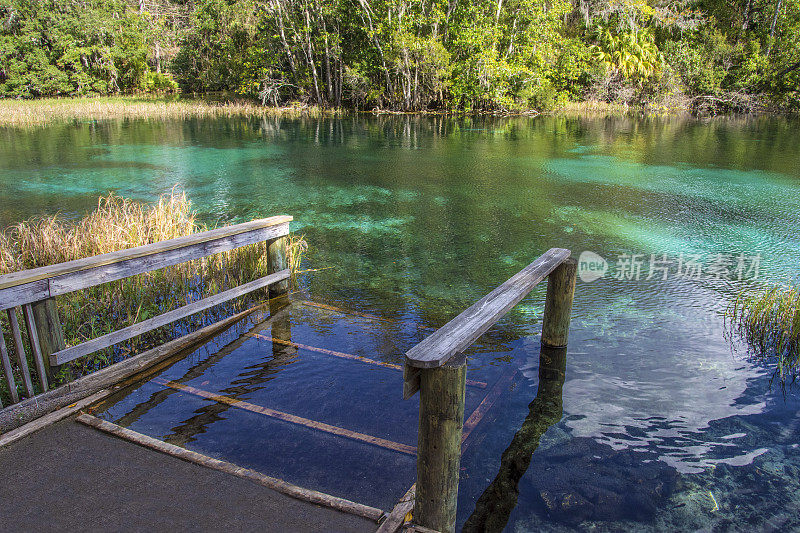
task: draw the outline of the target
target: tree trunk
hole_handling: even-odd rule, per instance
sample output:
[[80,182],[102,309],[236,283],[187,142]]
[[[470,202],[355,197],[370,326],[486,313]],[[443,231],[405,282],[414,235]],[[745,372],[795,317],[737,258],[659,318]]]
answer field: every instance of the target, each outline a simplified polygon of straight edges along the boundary
[[336,96],[336,107],[339,108],[341,107],[342,88],[343,80],[343,67],[341,58],[338,63],[338,78]]
[[748,30],[752,5],[752,0],[747,0],[747,2],[743,16],[743,21],[741,29],[741,32],[744,33]]
[[[360,4],[366,17],[365,23],[367,22],[374,43],[379,53],[386,83],[390,94],[394,93],[394,88],[389,75],[389,71],[387,66],[382,48],[374,30],[371,13],[369,6],[366,2],[366,0],[359,0],[359,4]],[[362,20],[364,20],[364,16],[362,13]]]
[[322,21],[325,51],[325,58],[326,90],[328,103],[333,102],[333,90],[330,61],[330,52],[327,28],[323,19]]
[[319,84],[318,75],[314,58],[314,53],[311,40],[311,35],[310,14],[307,6],[305,6],[306,37],[307,51],[307,56],[312,76],[315,95],[318,103],[321,107],[323,104],[322,96],[319,89]]
[[778,0],[776,6],[770,27],[769,40],[768,49],[767,47],[766,55],[769,56],[773,45],[774,34],[777,21],[780,11],[782,4],[782,0]]
[[277,12],[278,26],[280,37],[289,62],[290,68],[295,77],[297,71],[291,50],[286,39],[283,21],[283,11],[279,1],[275,0],[274,3]]

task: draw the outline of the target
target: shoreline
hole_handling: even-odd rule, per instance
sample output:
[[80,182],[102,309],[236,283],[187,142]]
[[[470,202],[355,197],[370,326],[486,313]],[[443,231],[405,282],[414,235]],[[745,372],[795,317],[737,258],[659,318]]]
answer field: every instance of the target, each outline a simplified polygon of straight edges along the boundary
[[428,111],[359,110],[324,108],[297,103],[279,107],[263,105],[244,99],[216,99],[212,97],[189,98],[144,96],[71,97],[24,100],[0,99],[0,127],[27,128],[81,121],[132,119],[158,120],[219,117],[263,117],[302,118],[338,117],[362,114],[380,116],[397,115],[468,117],[482,116],[502,118],[547,116],[568,117],[683,117],[703,119],[740,117],[793,116],[787,113],[765,112],[746,114],[729,113],[712,115],[697,115],[684,108],[672,108],[654,109],[648,106],[634,106],[590,100],[579,102],[571,102],[551,111],[539,112],[535,110],[482,112]]

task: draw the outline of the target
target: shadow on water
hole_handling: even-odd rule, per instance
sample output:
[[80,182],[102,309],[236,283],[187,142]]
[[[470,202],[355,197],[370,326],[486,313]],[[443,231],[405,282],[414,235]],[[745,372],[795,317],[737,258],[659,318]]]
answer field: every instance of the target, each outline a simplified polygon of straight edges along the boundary
[[[272,358],[260,364],[249,366],[230,387],[221,390],[219,394],[236,399],[261,389],[281,367],[296,357],[297,349],[292,347],[273,344]],[[172,433],[163,437],[166,442],[183,446],[193,441],[195,436],[206,431],[209,425],[221,419],[220,415],[232,406],[224,403],[215,402],[199,409],[197,415],[185,421],[180,425],[171,429]],[[172,381],[178,383],[185,383],[202,376],[211,368],[237,349],[250,337],[245,333],[210,357],[193,366],[181,377]],[[276,311],[271,314],[268,320],[257,325],[251,329],[250,333],[256,333],[263,330],[266,326],[271,324],[273,337],[287,340],[291,340],[291,326],[289,318],[290,306],[284,302],[276,304]],[[175,388],[164,388],[153,393],[148,400],[135,406],[115,423],[129,427],[143,416],[168,399],[172,395],[181,392]]]
[[[297,358],[297,348],[272,343],[272,357],[268,360],[258,364],[249,366],[232,382],[231,386],[221,389],[219,394],[235,400],[239,400],[265,387],[267,382],[283,367]],[[164,437],[165,442],[184,447],[189,443],[195,440],[196,436],[205,432],[210,425],[222,419],[222,414],[233,407],[228,403],[214,402],[197,410],[195,415],[172,429],[172,433]],[[284,340],[291,340],[291,327],[288,317],[283,316],[272,322],[272,337]]]
[[502,531],[508,522],[511,513],[517,504],[519,494],[518,483],[528,469],[543,434],[554,424],[561,420],[563,409],[562,391],[564,382],[567,353],[567,348],[549,348],[542,345],[540,354],[539,383],[536,396],[529,406],[529,413],[507,449],[503,452],[499,471],[494,479],[479,498],[474,511],[463,527],[463,532]]

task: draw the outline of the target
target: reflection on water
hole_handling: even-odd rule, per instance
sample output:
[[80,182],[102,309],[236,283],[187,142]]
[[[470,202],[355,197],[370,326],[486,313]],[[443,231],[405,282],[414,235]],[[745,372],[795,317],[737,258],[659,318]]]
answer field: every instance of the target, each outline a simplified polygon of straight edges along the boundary
[[[225,387],[216,393],[235,400],[242,399],[263,388],[273,375],[281,370],[283,366],[290,364],[297,356],[297,348],[273,344],[271,358],[245,367],[241,373]],[[171,428],[169,433],[163,436],[163,441],[180,446],[184,446],[195,440],[197,435],[204,433],[211,424],[222,419],[224,413],[232,407],[229,403],[213,402],[196,411],[192,417],[182,421],[180,425]],[[262,323],[248,333],[264,332],[267,326],[271,326],[272,337],[291,340],[291,328],[287,314],[288,309],[284,308],[271,317],[268,323]],[[188,381],[194,376],[201,376],[221,358],[237,349],[247,337],[243,336],[201,364],[194,367],[179,380],[171,381]],[[166,390],[175,391],[174,387]]]
[[[342,119],[205,119],[160,122],[114,121],[26,130],[0,128],[0,226],[37,214],[60,211],[70,216],[95,206],[97,195],[111,190],[136,199],[153,200],[177,183],[185,188],[204,222],[226,224],[284,212],[295,216],[294,228],[311,242],[302,283],[313,298],[394,320],[380,324],[342,323],[339,318],[292,314],[291,335],[295,341],[399,363],[403,352],[425,336],[417,327],[439,327],[552,246],[593,251],[613,264],[620,254],[741,253],[762,255],[760,280],[685,279],[598,280],[576,286],[569,361],[563,386],[563,417],[542,435],[530,466],[520,479],[518,503],[508,518],[508,529],[576,527],[545,502],[541,492],[567,490],[541,484],[547,468],[559,464],[558,477],[584,487],[580,526],[614,529],[727,527],[726,519],[796,526],[784,513],[800,502],[798,396],[769,389],[770,370],[733,352],[723,333],[722,311],[740,290],[767,280],[785,282],[800,275],[800,235],[795,228],[800,211],[800,124],[797,120],[765,117],[721,120],[539,117],[534,119],[354,116]],[[391,396],[392,371],[338,366],[294,354],[250,337],[227,355],[202,357],[196,370],[176,365],[170,379],[343,426],[414,445],[415,409]],[[369,498],[382,490],[358,488],[360,482],[376,475],[343,455],[335,456],[317,441],[274,450],[283,462],[256,459],[260,431],[292,440],[299,436],[249,414],[148,384],[120,403],[113,414],[132,427],[279,472],[300,472],[309,453],[343,466],[328,480],[321,469],[301,479],[345,493],[341,480],[351,480],[349,491]],[[470,373],[489,383],[510,366],[526,373],[476,432],[482,443],[466,452],[459,520],[462,525],[501,468],[501,457],[525,418],[538,386],[538,342],[544,290],[538,290],[517,306],[470,354]],[[370,408],[353,405],[342,415],[341,398],[351,398],[354,384],[375,394],[370,407],[382,405],[396,417],[389,423],[370,422]],[[413,466],[376,455],[374,460],[402,471]],[[226,439],[240,431],[250,442],[230,444]],[[626,492],[638,495],[639,503],[611,498]],[[636,486],[624,477],[647,480]],[[304,397],[287,391],[309,389]]]
[[502,453],[500,471],[478,499],[474,511],[465,522],[462,530],[466,532],[501,531],[505,528],[512,510],[516,507],[519,493],[518,483],[529,467],[532,457],[538,446],[541,437],[549,427],[560,420],[562,415],[562,388],[564,383],[567,354],[566,348],[549,348],[542,345],[540,355],[539,374],[539,382],[536,396],[529,406],[529,412],[521,427],[514,436],[509,447]]

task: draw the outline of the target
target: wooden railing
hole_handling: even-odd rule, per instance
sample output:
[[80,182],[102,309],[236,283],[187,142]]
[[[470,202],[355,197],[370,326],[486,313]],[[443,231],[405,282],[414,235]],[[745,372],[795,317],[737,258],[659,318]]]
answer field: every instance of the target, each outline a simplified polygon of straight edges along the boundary
[[541,340],[543,347],[566,347],[576,278],[577,265],[567,249],[553,248],[407,352],[405,358],[403,394],[407,399],[420,390],[419,425],[417,456],[417,478],[414,506],[412,516],[416,525],[442,532],[454,531],[455,526],[465,398],[466,360],[463,352],[533,289],[540,282],[547,277],[548,281]]
[[[268,287],[270,298],[287,292],[290,274],[285,253],[285,236],[289,234],[290,216],[275,216],[138,247],[0,276],[0,311],[6,311],[13,340],[17,364],[25,393],[29,398],[35,394],[17,315],[20,306],[27,329],[30,349],[42,391],[48,391],[48,375],[52,378],[52,368],[119,343],[261,288]],[[65,347],[63,332],[54,298],[72,292],[265,241],[268,245],[268,275],[255,280],[71,347]],[[19,402],[19,396],[7,347],[0,329],[0,360],[12,403]]]

